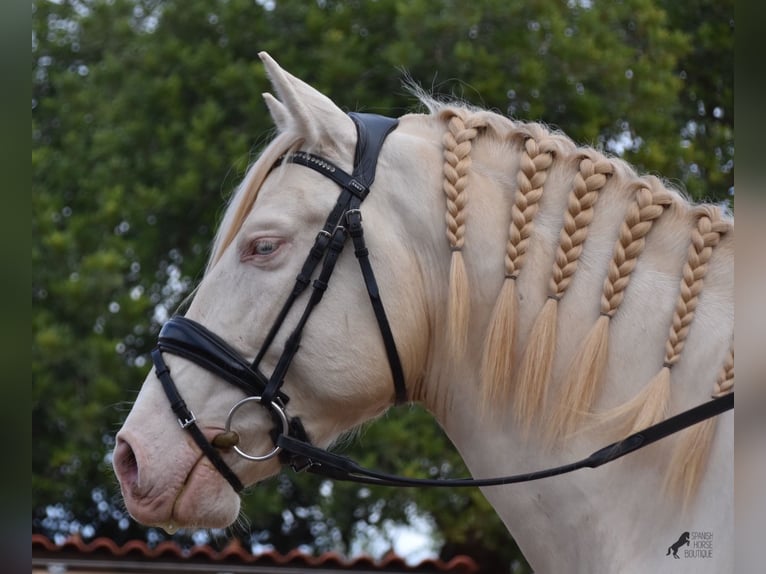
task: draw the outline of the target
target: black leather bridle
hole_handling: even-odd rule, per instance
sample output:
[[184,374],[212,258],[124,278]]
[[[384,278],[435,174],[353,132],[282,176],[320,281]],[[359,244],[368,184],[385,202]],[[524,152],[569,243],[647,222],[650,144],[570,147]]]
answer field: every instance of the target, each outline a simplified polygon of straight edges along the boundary
[[[171,353],[189,360],[242,390],[247,396],[232,407],[226,420],[226,431],[230,430],[232,418],[239,408],[249,402],[257,402],[269,411],[276,425],[271,433],[275,448],[263,455],[249,455],[233,445],[236,453],[251,461],[264,461],[276,456],[297,471],[305,470],[335,479],[393,486],[489,486],[524,482],[562,474],[586,467],[595,468],[697,423],[733,408],[733,393],[714,399],[596,451],[580,461],[536,472],[484,479],[412,479],[366,469],[350,459],[313,446],[300,420],[285,413],[290,399],[282,390],[285,376],[299,347],[302,333],[311,313],[322,298],[341,252],[350,236],[379,328],[393,379],[395,404],[407,402],[407,394],[402,367],[365,244],[360,207],[374,181],[378,157],[386,137],[398,126],[398,120],[372,114],[349,113],[358,131],[353,170],[350,175],[322,157],[303,151],[285,155],[277,164],[284,162],[305,166],[334,181],[341,190],[335,205],[318,234],[288,296],[254,360],[249,362],[220,337],[200,324],[182,316],[174,316],[161,329],[157,346],[151,353],[158,377],[181,427],[189,432],[203,453],[238,493],[244,485],[223,459],[220,452],[204,435],[196,423],[196,417],[184,402],[163,358],[163,353]],[[260,371],[260,362],[284,324],[285,318],[297,300],[310,287],[312,288],[300,318],[289,336],[270,377]]]

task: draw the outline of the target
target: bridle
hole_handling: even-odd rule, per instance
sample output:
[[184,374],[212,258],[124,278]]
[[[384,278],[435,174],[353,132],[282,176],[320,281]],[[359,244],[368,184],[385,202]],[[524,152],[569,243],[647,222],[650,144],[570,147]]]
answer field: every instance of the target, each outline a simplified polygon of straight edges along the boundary
[[[364,239],[360,206],[369,193],[374,180],[378,157],[386,138],[398,126],[398,120],[372,114],[349,113],[357,129],[357,140],[352,174],[348,174],[325,158],[303,151],[285,155],[275,164],[292,163],[310,168],[335,182],[341,190],[335,205],[318,234],[284,303],[253,361],[249,362],[220,337],[199,323],[181,316],[174,316],[162,327],[157,345],[151,354],[159,380],[181,427],[188,431],[206,457],[238,493],[244,485],[223,459],[219,450],[204,435],[196,423],[196,417],[183,400],[162,354],[170,353],[187,359],[242,390],[247,396],[232,407],[227,416],[225,432],[231,432],[231,423],[236,412],[247,403],[258,403],[268,410],[275,424],[270,434],[275,445],[272,450],[262,455],[247,454],[235,444],[230,445],[237,454],[251,461],[264,461],[277,456],[296,471],[306,470],[334,479],[392,486],[434,486],[443,487],[488,486],[525,482],[562,474],[586,467],[595,468],[704,420],[733,408],[733,392],[690,409],[601,449],[576,462],[536,472],[484,479],[421,479],[401,477],[364,468],[351,459],[313,446],[299,418],[287,416],[289,398],[282,389],[286,374],[299,348],[302,332],[312,312],[322,298],[341,252],[350,237],[379,328],[393,379],[395,404],[407,402],[407,394],[401,362],[381,298]],[[287,315],[298,299],[311,286],[311,291],[298,321],[289,336],[270,377],[260,371],[260,362],[282,328]]]
[[[290,292],[253,361],[249,362],[218,336],[200,324],[181,316],[172,317],[161,329],[158,344],[152,353],[157,375],[182,428],[190,432],[196,443],[237,492],[242,489],[242,484],[197,426],[195,417],[181,397],[162,355],[166,352],[184,357],[243,390],[248,396],[233,406],[227,418],[226,431],[230,430],[232,418],[239,408],[249,402],[257,402],[267,408],[275,421],[274,448],[264,455],[249,455],[234,445],[235,452],[249,460],[265,461],[279,454],[296,469],[311,466],[311,461],[277,443],[280,436],[290,436],[304,444],[309,444],[305,430],[299,418],[289,418],[285,411],[290,398],[281,390],[286,374],[299,347],[303,330],[312,312],[322,299],[338,259],[350,236],[383,340],[393,380],[396,404],[406,402],[407,395],[403,371],[391,329],[382,303],[364,239],[360,207],[374,181],[378,155],[388,134],[398,126],[398,120],[377,115],[350,113],[358,134],[352,174],[348,174],[331,162],[317,155],[302,151],[283,156],[275,166],[285,162],[305,166],[334,181],[341,189],[335,205],[315,239]],[[311,292],[299,320],[286,340],[284,348],[270,377],[260,371],[261,360],[282,328],[287,315],[298,299],[310,286]]]

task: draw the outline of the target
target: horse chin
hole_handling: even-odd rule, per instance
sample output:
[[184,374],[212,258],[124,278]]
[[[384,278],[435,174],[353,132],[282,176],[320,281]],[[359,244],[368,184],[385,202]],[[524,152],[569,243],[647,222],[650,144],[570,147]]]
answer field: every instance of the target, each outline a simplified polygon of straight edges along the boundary
[[240,497],[220,474],[209,463],[206,458],[201,458],[190,472],[186,482],[175,500],[170,521],[170,528],[226,528],[235,522],[239,514],[240,508]]

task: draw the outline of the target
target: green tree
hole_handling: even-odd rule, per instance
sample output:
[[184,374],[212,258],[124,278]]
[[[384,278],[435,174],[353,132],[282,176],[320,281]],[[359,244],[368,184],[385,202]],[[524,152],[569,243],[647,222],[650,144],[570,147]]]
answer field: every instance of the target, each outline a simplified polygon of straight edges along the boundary
[[676,68],[684,86],[679,93],[679,107],[673,122],[682,135],[681,151],[675,155],[677,170],[673,172],[693,197],[715,201],[725,200],[734,194],[734,116],[733,95],[734,11],[732,2],[715,2],[711,0],[696,0],[688,2],[663,2],[662,6],[667,12],[669,25],[689,36],[691,49],[678,61]]
[[[166,534],[136,526],[122,511],[108,462],[113,435],[148,368],[148,353],[161,323],[189,292],[200,275],[223,204],[272,130],[260,94],[269,87],[256,52],[267,49],[287,68],[333,98],[343,108],[399,114],[418,106],[402,86],[403,71],[435,92],[506,112],[520,119],[542,120],[560,127],[576,139],[625,156],[645,170],[662,173],[697,197],[728,200],[733,171],[733,119],[731,68],[733,1],[676,3],[659,0],[591,1],[559,0],[458,2],[452,0],[304,1],[201,0],[36,0],[33,4],[32,86],[33,246],[33,524],[36,531],[158,540]],[[347,550],[370,530],[423,517],[431,524],[442,556],[468,552],[495,572],[522,558],[479,491],[419,491],[366,488],[287,474],[253,491],[244,499],[250,524],[231,533],[248,543],[271,544],[283,552],[303,543],[316,550]],[[345,449],[366,465],[417,475],[466,474],[457,454],[428,415],[419,409],[397,409],[367,428]],[[200,533],[180,533],[178,540],[205,540]],[[222,545],[230,534],[215,532],[211,542]]]

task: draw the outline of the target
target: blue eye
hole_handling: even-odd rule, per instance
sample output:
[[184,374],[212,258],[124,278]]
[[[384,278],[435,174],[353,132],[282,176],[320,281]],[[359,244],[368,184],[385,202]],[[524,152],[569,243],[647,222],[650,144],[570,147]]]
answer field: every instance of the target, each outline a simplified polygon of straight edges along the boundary
[[274,253],[277,249],[279,245],[277,241],[269,239],[261,239],[254,242],[253,249],[253,253],[256,255],[265,256]]
[[249,262],[256,265],[265,265],[274,263],[274,258],[284,252],[283,248],[286,243],[285,238],[276,236],[267,237],[261,236],[262,237],[249,238],[240,249],[240,261],[245,262]]

